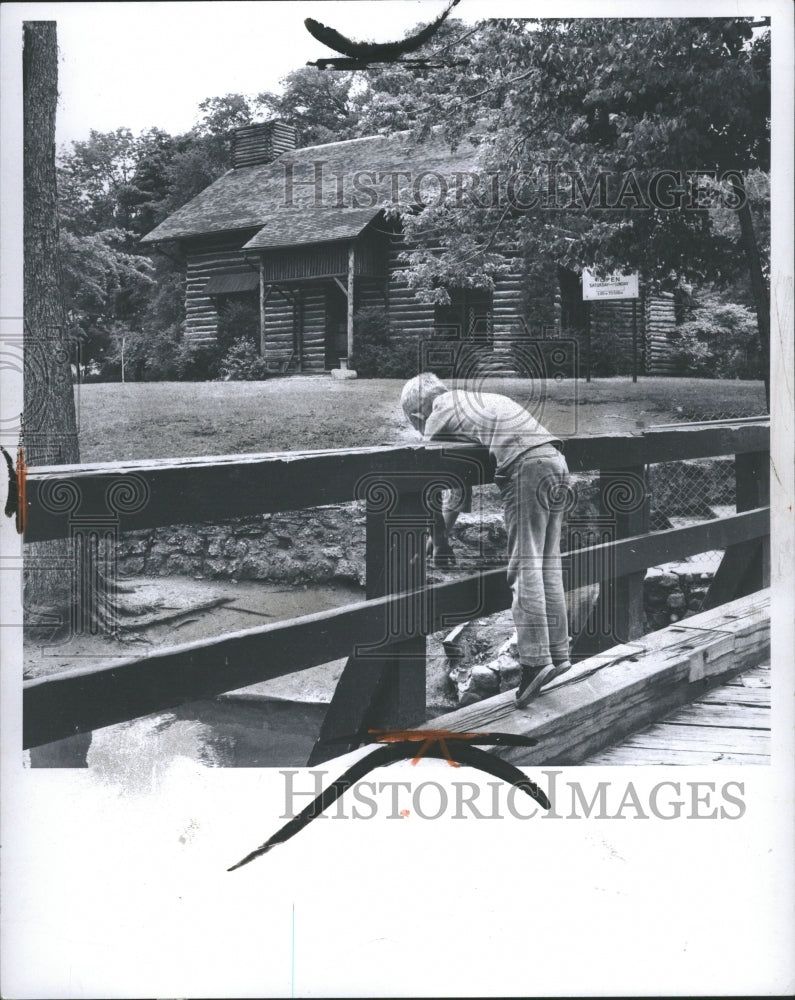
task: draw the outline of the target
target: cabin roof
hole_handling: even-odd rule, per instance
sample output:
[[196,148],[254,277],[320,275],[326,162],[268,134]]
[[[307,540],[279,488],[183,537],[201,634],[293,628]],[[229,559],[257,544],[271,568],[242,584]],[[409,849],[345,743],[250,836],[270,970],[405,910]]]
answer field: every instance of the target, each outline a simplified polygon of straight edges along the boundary
[[260,231],[244,245],[243,250],[268,249],[356,238],[380,212],[379,206],[363,209],[345,209],[327,208],[320,206],[298,211],[294,209],[284,209],[274,212]]
[[[410,196],[414,180],[424,172],[439,172],[452,187],[454,173],[475,170],[479,147],[463,141],[453,152],[437,127],[427,140],[417,143],[408,132],[354,139],[290,150],[269,163],[229,170],[140,240],[144,244],[256,228],[260,230],[246,246],[250,249],[308,244],[356,237],[393,197],[393,176],[400,197]],[[361,184],[376,187],[376,197],[355,189],[354,179],[358,173]],[[322,170],[323,196],[317,200],[314,180],[318,170]],[[342,182],[342,208],[338,197]],[[434,182],[428,178],[428,192]]]

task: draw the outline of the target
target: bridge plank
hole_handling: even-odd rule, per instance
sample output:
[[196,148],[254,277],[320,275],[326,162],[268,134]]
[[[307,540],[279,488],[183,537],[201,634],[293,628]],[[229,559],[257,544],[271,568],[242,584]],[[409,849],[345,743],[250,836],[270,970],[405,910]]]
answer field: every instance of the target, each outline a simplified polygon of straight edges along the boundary
[[769,754],[732,752],[675,748],[654,748],[622,745],[606,749],[592,756],[585,762],[589,765],[609,765],[613,766],[630,765],[671,765],[690,766],[718,764],[725,765],[765,765],[771,763]]
[[770,744],[770,735],[768,731],[727,727],[714,727],[682,726],[668,722],[656,724],[650,729],[625,740],[623,745],[627,747],[660,748],[668,748],[686,750],[698,750],[707,749],[714,753],[737,752],[760,754],[768,751]]
[[770,709],[762,706],[734,705],[719,705],[707,703],[700,700],[690,705],[683,706],[669,721],[682,726],[695,726],[726,727],[756,730],[770,730]]
[[771,704],[770,687],[756,689],[742,686],[726,685],[698,699],[697,704],[720,705],[742,705],[756,707],[770,708]]
[[[609,651],[584,661],[550,685],[526,710],[517,709],[512,691],[430,720],[425,727],[458,731],[498,731],[534,736],[540,744],[533,748],[494,748],[494,752],[520,765],[577,764],[618,740],[631,739],[634,732],[675,708],[703,694],[714,678],[691,680],[693,640],[682,633],[690,632],[701,637],[702,649],[712,643],[724,649],[728,636],[734,636],[739,654],[726,662],[726,671],[748,667],[752,661],[763,659],[769,639],[769,592],[763,592],[689,619],[690,629],[675,625],[645,637],[640,645],[647,646],[635,663],[627,659],[611,664]],[[745,736],[759,731],[743,729],[735,747],[751,753],[766,752],[749,746]],[[689,738],[703,749],[708,740],[691,732]],[[755,635],[755,648],[744,640]],[[696,730],[694,726],[678,726],[678,730]],[[615,652],[627,653],[627,645]],[[716,744],[718,752],[728,749]]]

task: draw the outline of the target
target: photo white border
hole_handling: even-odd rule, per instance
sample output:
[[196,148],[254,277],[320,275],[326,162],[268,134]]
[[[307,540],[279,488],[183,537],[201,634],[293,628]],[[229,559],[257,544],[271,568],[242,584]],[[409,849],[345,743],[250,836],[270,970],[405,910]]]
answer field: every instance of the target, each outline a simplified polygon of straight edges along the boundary
[[[770,12],[773,18],[772,325],[772,424],[773,764],[766,768],[565,768],[566,777],[648,788],[660,781],[744,781],[746,814],[737,822],[531,821],[413,823],[388,821],[318,823],[272,855],[230,875],[224,869],[275,830],[283,807],[279,771],[207,769],[184,759],[174,763],[142,794],[80,771],[22,770],[21,742],[20,540],[6,518],[0,528],[2,795],[2,995],[8,997],[431,995],[682,995],[783,994],[793,989],[793,733],[793,650],[795,646],[793,407],[793,11],[789,0],[762,3],[655,2],[642,16],[730,16]],[[69,4],[11,3],[0,6],[2,157],[0,175],[3,337],[21,314],[21,19],[69,18]],[[638,16],[638,3],[494,3],[489,15]],[[393,767],[393,780],[452,780],[443,763]],[[2,391],[21,400],[20,381],[1,368]],[[278,4],[280,18],[294,5]],[[185,20],[202,6],[189,4]]]

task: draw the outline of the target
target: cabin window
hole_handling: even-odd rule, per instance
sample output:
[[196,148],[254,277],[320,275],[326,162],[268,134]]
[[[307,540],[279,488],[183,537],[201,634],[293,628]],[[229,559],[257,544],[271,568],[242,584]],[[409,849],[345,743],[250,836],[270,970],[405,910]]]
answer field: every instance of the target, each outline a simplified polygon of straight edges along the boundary
[[453,288],[447,290],[451,300],[449,305],[440,305],[435,307],[435,336],[440,339],[451,340],[472,340],[483,343],[492,343],[492,292],[483,289]]

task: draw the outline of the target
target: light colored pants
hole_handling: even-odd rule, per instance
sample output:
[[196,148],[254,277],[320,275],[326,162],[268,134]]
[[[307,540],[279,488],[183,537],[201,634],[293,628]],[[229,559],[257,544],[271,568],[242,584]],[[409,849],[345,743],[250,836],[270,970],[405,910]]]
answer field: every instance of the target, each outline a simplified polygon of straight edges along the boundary
[[517,630],[519,658],[523,665],[535,668],[569,659],[569,641],[565,598],[562,575],[560,543],[564,514],[570,502],[569,475],[565,459],[553,444],[546,444],[530,451],[510,465],[507,475],[496,475],[495,479],[502,496],[508,541],[508,560],[507,578],[513,594],[512,613]]

